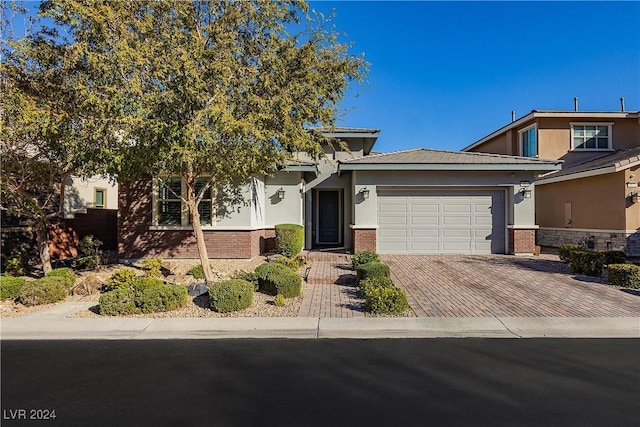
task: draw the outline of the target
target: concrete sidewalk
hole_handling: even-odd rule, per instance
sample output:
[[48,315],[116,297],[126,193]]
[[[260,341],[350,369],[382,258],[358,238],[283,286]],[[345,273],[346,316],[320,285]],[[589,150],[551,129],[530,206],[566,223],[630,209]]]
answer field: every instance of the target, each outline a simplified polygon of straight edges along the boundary
[[1,319],[0,331],[2,340],[79,339],[204,339],[227,338],[385,338],[440,338],[444,337],[517,338],[551,337],[566,338],[640,338],[640,317],[614,318],[534,318],[512,317],[454,318],[248,318],[171,318],[167,319],[133,318],[88,319],[64,318],[24,317],[20,318]]

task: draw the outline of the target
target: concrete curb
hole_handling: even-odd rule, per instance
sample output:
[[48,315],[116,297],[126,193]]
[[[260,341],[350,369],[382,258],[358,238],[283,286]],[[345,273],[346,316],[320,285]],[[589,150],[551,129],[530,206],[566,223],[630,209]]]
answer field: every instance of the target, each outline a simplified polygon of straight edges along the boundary
[[277,318],[173,318],[169,319],[125,318],[98,319],[58,318],[23,318],[1,319],[0,338],[4,340],[78,339],[190,339],[245,338],[353,338],[357,339],[378,338],[528,338],[547,337],[570,338],[640,338],[640,318],[524,318],[520,317],[450,318]]

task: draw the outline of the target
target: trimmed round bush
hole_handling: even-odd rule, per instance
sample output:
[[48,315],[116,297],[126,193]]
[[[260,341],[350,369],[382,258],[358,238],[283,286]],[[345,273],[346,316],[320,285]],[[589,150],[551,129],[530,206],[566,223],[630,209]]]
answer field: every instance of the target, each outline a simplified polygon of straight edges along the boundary
[[632,264],[610,264],[608,267],[608,283],[612,285],[640,289],[640,267]]
[[569,267],[573,273],[597,277],[601,277],[603,270],[605,261],[605,257],[604,253],[587,250],[580,251],[571,251],[570,256]]
[[409,307],[404,290],[394,285],[392,286],[382,286],[370,288],[365,295],[365,307],[367,311],[373,314],[391,314],[395,315],[400,314],[409,309]]
[[71,289],[75,283],[76,279],[76,276],[73,271],[69,268],[57,268],[59,269],[54,269],[46,274],[45,277],[59,277],[64,278],[67,283],[68,289]]
[[54,277],[44,277],[34,281],[25,284],[20,291],[19,300],[23,305],[32,306],[58,302],[64,300],[68,294],[69,290],[68,285],[68,279],[61,277],[52,276]]
[[388,265],[380,262],[369,262],[358,267],[356,271],[357,275],[357,279],[358,283],[362,280],[369,278],[378,277],[376,278],[390,277],[390,271]]
[[352,255],[351,260],[353,269],[356,270],[362,265],[372,262],[380,262],[380,258],[378,254],[373,251],[360,251],[362,252],[357,252]]
[[626,255],[624,251],[605,251],[603,253],[605,257],[605,265],[616,264],[625,264],[627,260]]
[[23,287],[25,286],[26,282],[24,278],[7,276],[0,276],[0,299],[14,299],[18,298]]
[[141,311],[136,307],[134,291],[128,288],[120,287],[101,295],[99,301],[100,313],[104,315],[112,315],[110,316],[121,315],[136,314]]
[[258,280],[260,290],[272,295],[282,294],[286,298],[292,298],[300,295],[302,283],[301,277],[287,267],[278,263],[273,262],[260,265],[254,273]]
[[134,291],[139,292],[143,291],[150,288],[160,287],[165,286],[164,282],[160,279],[155,277],[138,277],[133,281],[131,286]]
[[149,313],[171,311],[185,306],[187,299],[187,288],[179,285],[162,285],[158,286],[152,286],[144,288],[140,288],[134,292],[134,297],[135,305],[140,312],[145,313]]
[[104,288],[105,291],[111,291],[120,288],[132,289],[137,279],[135,271],[128,269],[117,269],[112,275],[108,280],[107,278]]
[[360,281],[358,285],[360,290],[360,295],[364,297],[369,290],[378,287],[390,287],[394,285],[390,278],[386,277],[370,277],[361,281]]
[[252,304],[254,289],[254,284],[240,279],[230,279],[213,284],[209,288],[210,306],[214,311],[222,313],[237,311],[247,308]]
[[290,257],[297,255],[302,250],[304,241],[304,227],[296,224],[279,224],[275,226],[275,235],[276,251],[281,254]]
[[576,251],[584,251],[585,247],[575,244],[563,244],[559,249],[559,257],[561,261],[565,263],[569,263],[570,261],[571,253],[575,252]]

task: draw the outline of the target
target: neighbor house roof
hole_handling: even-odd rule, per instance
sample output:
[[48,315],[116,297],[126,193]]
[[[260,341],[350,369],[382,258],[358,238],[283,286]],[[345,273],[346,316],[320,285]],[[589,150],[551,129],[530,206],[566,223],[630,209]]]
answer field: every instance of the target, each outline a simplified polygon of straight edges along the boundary
[[601,157],[580,163],[564,169],[560,171],[550,173],[540,178],[538,184],[545,184],[592,176],[618,172],[635,166],[640,165],[640,147],[636,147],[631,149],[619,150],[613,153],[607,154]]
[[530,170],[547,171],[560,170],[562,160],[542,160],[531,158],[483,153],[472,153],[419,148],[408,150],[370,155],[360,158],[341,161],[339,166],[340,170]]
[[530,113],[506,125],[484,137],[463,148],[461,151],[468,151],[501,134],[513,128],[517,128],[530,121],[537,118],[563,118],[586,119],[604,119],[627,118],[640,118],[640,111],[621,112],[573,111],[549,110],[532,110]]

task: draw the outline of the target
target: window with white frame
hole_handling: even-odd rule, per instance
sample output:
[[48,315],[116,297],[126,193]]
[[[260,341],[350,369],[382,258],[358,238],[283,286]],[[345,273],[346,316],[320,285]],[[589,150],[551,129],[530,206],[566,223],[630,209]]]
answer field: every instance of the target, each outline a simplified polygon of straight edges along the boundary
[[537,129],[535,125],[534,125],[519,131],[520,149],[521,156],[526,157],[537,157],[538,155],[537,133]]
[[100,209],[104,209],[106,206],[106,189],[102,188],[94,188],[94,207]]
[[571,132],[572,150],[612,150],[612,123],[571,123]]
[[[156,202],[157,204],[155,223],[161,226],[190,226],[191,222],[190,217],[187,213],[187,209],[186,202],[182,199],[186,197],[186,189],[181,179],[173,177],[167,178],[157,179],[158,190]],[[210,186],[205,191],[198,207],[201,225],[212,225],[212,191]],[[196,198],[208,181],[206,178],[196,180]]]

